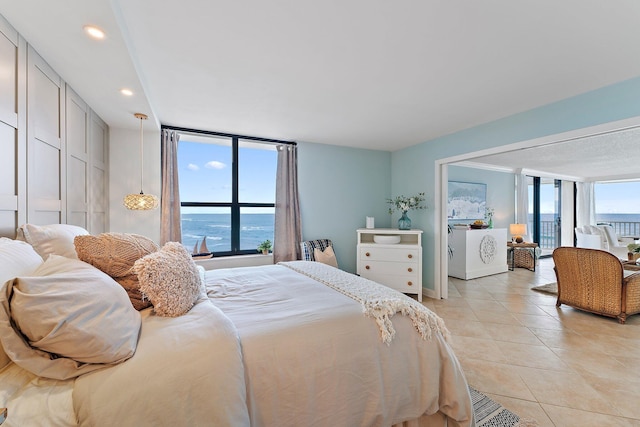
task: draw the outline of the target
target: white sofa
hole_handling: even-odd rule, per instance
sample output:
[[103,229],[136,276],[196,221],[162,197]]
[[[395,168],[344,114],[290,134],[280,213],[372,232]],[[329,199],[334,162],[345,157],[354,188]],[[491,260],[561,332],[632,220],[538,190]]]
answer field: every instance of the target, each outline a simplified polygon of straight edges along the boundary
[[607,251],[622,259],[627,259],[627,252],[628,254],[627,244],[633,242],[633,240],[619,239],[613,227],[609,225],[588,225],[575,228],[576,238],[577,242],[575,247],[599,249]]

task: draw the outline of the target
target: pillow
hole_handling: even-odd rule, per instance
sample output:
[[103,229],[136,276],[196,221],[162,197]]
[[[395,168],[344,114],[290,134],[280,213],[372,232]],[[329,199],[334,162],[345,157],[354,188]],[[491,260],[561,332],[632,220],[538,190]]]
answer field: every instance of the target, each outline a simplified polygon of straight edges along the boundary
[[56,379],[67,379],[110,365],[125,361],[135,353],[141,325],[141,316],[131,305],[124,290],[109,276],[92,266],[81,261],[60,256],[52,255],[29,276],[22,276],[6,282],[0,293],[0,338],[9,357],[21,367],[39,376]]
[[18,239],[23,240],[32,245],[38,254],[45,260],[51,254],[59,255],[71,258],[77,258],[74,243],[74,237],[80,235],[88,235],[88,231],[81,227],[65,224],[54,224],[41,226],[30,224],[25,224],[18,228]]
[[79,259],[92,265],[112,277],[126,290],[132,304],[139,311],[152,305],[148,300],[144,299],[139,289],[139,284],[137,276],[131,269],[137,260],[159,249],[158,245],[150,239],[142,235],[119,233],[103,233],[97,236],[85,235],[74,238],[75,249]]
[[[27,275],[31,273],[43,263],[42,259],[30,244],[25,242],[4,238],[0,238],[0,286],[9,280],[21,275]],[[10,362],[9,357],[5,353],[0,342],[0,370]]]
[[135,262],[133,270],[138,276],[141,291],[152,303],[155,313],[164,317],[176,317],[188,312],[204,292],[198,269],[190,254],[182,244],[175,242],[168,242],[157,252],[148,255]]
[[331,246],[328,246],[323,252],[321,249],[317,248],[314,249],[314,255],[315,261],[319,262],[338,268],[337,260],[334,252]]

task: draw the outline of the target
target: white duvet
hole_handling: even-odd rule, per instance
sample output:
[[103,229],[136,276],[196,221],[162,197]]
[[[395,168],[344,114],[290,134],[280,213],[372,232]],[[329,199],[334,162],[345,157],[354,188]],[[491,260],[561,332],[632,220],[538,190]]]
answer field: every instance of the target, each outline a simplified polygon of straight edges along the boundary
[[458,361],[440,333],[434,333],[429,341],[422,339],[409,318],[396,313],[392,320],[396,333],[390,346],[382,342],[380,330],[374,319],[364,315],[362,306],[350,298],[329,288],[325,285],[282,266],[207,271],[208,296],[233,322],[239,332],[247,382],[247,400],[252,426],[387,426],[423,417],[423,425],[443,425],[445,416],[450,426],[472,426],[472,408],[466,382]]

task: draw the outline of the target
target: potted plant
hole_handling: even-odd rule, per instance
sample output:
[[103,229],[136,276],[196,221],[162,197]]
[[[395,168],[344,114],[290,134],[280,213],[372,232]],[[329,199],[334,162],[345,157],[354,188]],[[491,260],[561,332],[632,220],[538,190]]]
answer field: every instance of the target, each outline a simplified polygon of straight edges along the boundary
[[257,248],[258,251],[263,253],[264,255],[268,255],[269,253],[272,249],[272,244],[270,240],[266,240],[259,244],[259,246]]
[[640,244],[636,243],[631,243],[627,245],[628,251],[628,260],[630,261],[634,261],[640,258]]

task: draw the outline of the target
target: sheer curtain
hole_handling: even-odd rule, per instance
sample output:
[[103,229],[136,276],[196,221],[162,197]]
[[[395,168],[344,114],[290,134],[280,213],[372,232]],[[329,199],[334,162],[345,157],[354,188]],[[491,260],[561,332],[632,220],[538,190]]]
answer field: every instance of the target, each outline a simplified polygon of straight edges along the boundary
[[274,263],[301,259],[300,243],[302,239],[298,190],[297,169],[297,147],[293,145],[278,145],[278,151],[276,181],[275,221],[273,255]]
[[162,132],[162,183],[161,206],[161,246],[170,241],[181,242],[181,228],[179,188],[177,156],[178,149],[179,133],[165,129]]
[[576,198],[576,227],[581,227],[585,225],[591,225],[596,224],[595,211],[595,188],[593,182],[576,182],[576,187],[577,191]]
[[527,224],[527,236],[523,236],[527,242],[532,240],[527,237],[532,231],[533,224],[529,223],[528,208],[528,202],[529,198],[528,189],[527,176],[520,169],[516,173],[516,223],[521,224]]

